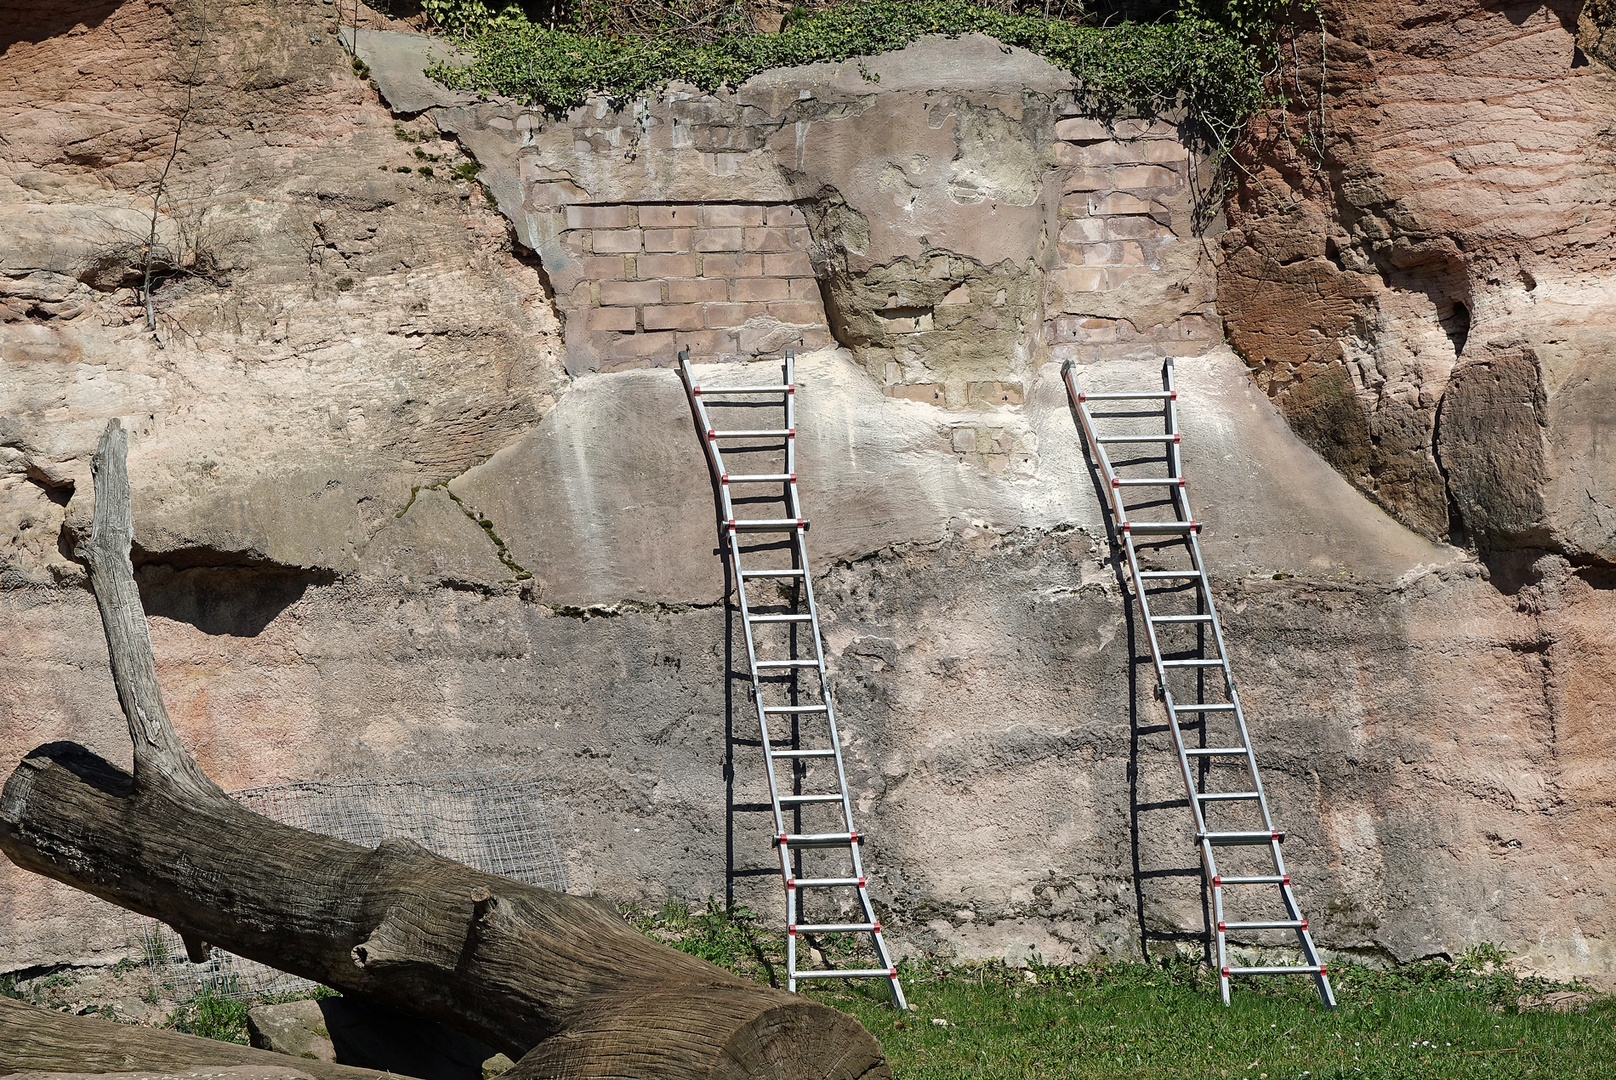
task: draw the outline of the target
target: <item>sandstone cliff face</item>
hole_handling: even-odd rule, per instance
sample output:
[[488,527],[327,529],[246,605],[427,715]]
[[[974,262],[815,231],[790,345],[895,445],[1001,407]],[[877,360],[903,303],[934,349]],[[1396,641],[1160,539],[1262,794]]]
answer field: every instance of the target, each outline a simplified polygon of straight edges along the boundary
[[[1602,488],[1599,398],[1560,393],[1568,372],[1604,377],[1570,311],[1599,288],[1598,230],[1574,251],[1546,194],[1533,303],[1562,326],[1433,371],[1406,342],[1454,344],[1426,300],[1457,279],[1425,256],[1410,262],[1398,293],[1306,246],[1335,219],[1324,200],[1235,206],[1222,271],[1188,226],[1190,162],[1169,130],[1105,129],[1075,113],[1063,75],[982,40],[932,42],[867,64],[765,74],[734,94],[672,93],[616,111],[601,101],[560,119],[441,93],[410,74],[418,43],[361,30],[359,49],[396,114],[350,66],[327,3],[157,8],[137,2],[20,19],[4,54],[1,212],[15,225],[1,249],[0,614],[0,758],[60,737],[126,756],[93,602],[63,548],[87,518],[87,461],[106,416],[131,424],[142,585],[166,693],[181,735],[224,785],[521,765],[547,776],[595,889],[617,898],[725,892],[725,715],[746,732],[743,687],[725,682],[726,619],[704,467],[668,350],[684,340],[704,362],[734,362],[800,345],[802,472],[853,785],[881,902],[906,948],[977,955],[1134,955],[1201,921],[1193,880],[1141,873],[1193,866],[1174,768],[1155,725],[1155,704],[1057,368],[1070,359],[1095,389],[1139,385],[1177,356],[1192,476],[1245,696],[1305,904],[1327,948],[1408,958],[1499,940],[1556,972],[1613,972],[1609,699],[1616,661],[1599,513],[1566,492]],[[1351,469],[1283,393],[1277,410],[1216,335],[1219,310],[1249,363],[1249,335],[1341,342],[1372,307],[1365,363],[1398,369],[1400,413],[1365,411],[1358,382],[1329,383],[1313,353],[1271,368],[1424,451]],[[0,875],[0,968],[119,953],[124,943],[105,907],[6,868]],[[158,334],[146,330],[119,244],[142,230],[188,89],[192,100],[160,225],[165,245],[212,258],[157,289]],[[1479,562],[1442,539],[1450,491],[1471,529],[1522,547],[1514,561]],[[1388,241],[1430,253],[1452,227],[1387,216]],[[1573,174],[1600,143],[1590,120],[1555,133]],[[735,821],[737,867],[768,865],[762,827]],[[499,207],[446,171],[474,157]],[[737,800],[762,785],[744,746],[735,757]],[[740,900],[772,914],[776,890],[742,883]],[[1475,341],[1495,341],[1475,300],[1467,292]]]

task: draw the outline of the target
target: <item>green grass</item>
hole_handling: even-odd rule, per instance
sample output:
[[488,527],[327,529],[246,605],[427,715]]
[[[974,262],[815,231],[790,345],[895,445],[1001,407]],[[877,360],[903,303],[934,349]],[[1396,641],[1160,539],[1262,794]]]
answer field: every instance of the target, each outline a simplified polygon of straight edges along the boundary
[[[1521,1008],[1522,1000],[1571,987],[1513,974],[1495,949],[1481,948],[1456,962],[1432,961],[1386,970],[1347,965],[1331,973],[1340,1005],[1333,1013],[1320,1008],[1310,980],[1269,978],[1236,985],[1233,1007],[1223,1008],[1210,970],[1184,960],[1167,964],[1117,963],[1018,970],[999,964],[955,965],[934,961],[902,966],[905,989],[914,1010],[900,1015],[889,1006],[884,985],[873,981],[811,984],[806,995],[857,1016],[882,1044],[897,1080],[1025,1080],[1033,1078],[1240,1078],[1278,1080],[1537,1077],[1570,1080],[1616,1077],[1616,997],[1596,997],[1578,1011]],[[696,916],[671,903],[656,913],[638,913],[632,921],[668,943],[763,982],[768,968],[760,961],[781,956],[781,942],[745,913],[732,920],[714,907]]]

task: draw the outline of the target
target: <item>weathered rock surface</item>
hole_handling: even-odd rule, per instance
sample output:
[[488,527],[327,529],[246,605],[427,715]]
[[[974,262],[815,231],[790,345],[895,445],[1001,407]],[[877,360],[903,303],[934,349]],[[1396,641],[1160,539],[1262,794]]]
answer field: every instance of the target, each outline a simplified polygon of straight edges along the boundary
[[[1524,71],[1516,144],[1559,156],[1546,185],[1509,221],[1461,217],[1475,192],[1414,178],[1426,134],[1409,134],[1370,155],[1362,198],[1380,217],[1342,215],[1311,194],[1284,215],[1260,191],[1235,208],[1221,271],[1186,228],[1188,163],[1174,138],[1146,125],[1112,132],[1066,113],[1063,75],[979,41],[924,41],[864,83],[855,67],[762,75],[732,96],[678,90],[643,106],[651,124],[635,158],[622,154],[623,114],[599,102],[543,129],[509,103],[442,102],[427,114],[392,117],[335,45],[333,7],[241,2],[220,11],[162,227],[181,245],[185,205],[216,222],[227,276],[174,278],[157,291],[159,349],[123,279],[81,268],[117,232],[140,227],[180,101],[193,27],[137,0],[87,16],[82,29],[38,16],[6,50],[0,208],[33,230],[0,247],[0,757],[61,737],[126,755],[93,602],[64,551],[86,517],[92,441],[110,414],[132,427],[143,592],[170,712],[201,765],[228,787],[298,779],[524,765],[553,778],[595,889],[609,897],[698,899],[726,891],[725,720],[751,725],[740,685],[726,686],[727,623],[704,463],[665,345],[694,330],[653,330],[648,308],[568,291],[615,281],[765,280],[768,274],[590,269],[596,228],[645,255],[647,205],[800,207],[832,345],[799,354],[803,489],[851,782],[872,840],[870,871],[904,949],[1056,959],[1138,954],[1158,933],[1200,926],[1194,882],[1135,873],[1192,866],[1174,770],[1055,360],[1072,359],[1094,389],[1138,386],[1175,355],[1196,510],[1295,876],[1321,942],[1331,949],[1413,958],[1495,940],[1560,973],[1616,973],[1610,794],[1615,679],[1598,321],[1574,325],[1596,308],[1607,254],[1593,117],[1607,75],[1534,73],[1512,48],[1556,57],[1569,30],[1536,10],[1502,35],[1497,69]],[[93,902],[7,868],[0,875],[0,967],[121,954],[118,921]],[[577,314],[633,311],[642,354],[595,362]],[[1344,58],[1343,95],[1420,98],[1421,67],[1384,71]],[[1425,52],[1443,58],[1496,30],[1503,16],[1456,20]],[[1370,106],[1331,112],[1343,153],[1370,138]],[[442,179],[445,165],[474,155],[509,224],[473,186]],[[764,830],[734,822],[737,867],[768,866]],[[570,226],[566,208],[633,206],[625,224]],[[1513,150],[1466,173],[1507,191]],[[735,145],[675,145],[672,117]],[[762,786],[756,762],[736,751],[738,800]],[[1465,116],[1477,90],[1451,83],[1444,115]],[[773,912],[777,891],[741,882],[738,899]],[[1217,339],[1219,309],[1259,381]],[[399,109],[414,114],[435,90],[414,83]],[[1488,564],[1445,541],[1487,538]],[[1491,254],[1492,293],[1463,245]],[[770,354],[792,340],[771,330],[748,340]]]

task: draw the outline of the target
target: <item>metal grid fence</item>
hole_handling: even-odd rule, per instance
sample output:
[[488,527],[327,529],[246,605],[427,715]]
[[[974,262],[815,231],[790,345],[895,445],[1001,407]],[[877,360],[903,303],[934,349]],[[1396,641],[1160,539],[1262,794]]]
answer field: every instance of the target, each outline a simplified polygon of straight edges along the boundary
[[[547,782],[525,769],[486,772],[444,772],[405,777],[306,782],[249,788],[230,793],[250,810],[276,821],[367,847],[393,837],[407,838],[438,854],[483,871],[557,891],[568,890],[565,850],[573,845],[562,813],[547,813],[556,800]],[[215,948],[206,963],[190,964],[179,936],[156,920],[131,915],[128,940],[132,953],[148,964],[155,1003],[184,1004],[202,995],[247,1000],[282,997],[312,990],[315,983]]]

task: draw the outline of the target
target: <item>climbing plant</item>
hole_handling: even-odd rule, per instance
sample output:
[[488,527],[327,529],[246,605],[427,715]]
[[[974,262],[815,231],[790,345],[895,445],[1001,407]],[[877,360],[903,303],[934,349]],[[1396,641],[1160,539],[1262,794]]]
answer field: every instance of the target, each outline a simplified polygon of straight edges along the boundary
[[515,3],[496,11],[486,0],[424,0],[425,11],[461,36],[471,61],[466,66],[436,65],[429,73],[451,87],[516,98],[530,105],[563,110],[598,94],[618,99],[650,93],[677,79],[707,90],[736,85],[764,69],[871,56],[902,48],[925,34],[984,34],[1042,56],[1075,75],[1094,114],[1152,114],[1185,109],[1193,132],[1213,149],[1231,146],[1240,127],[1272,93],[1275,27],[1315,0],[1185,0],[1175,16],[1157,21],[1124,21],[1106,26],[1013,11],[1022,5],[970,3],[965,0],[859,0],[813,10],[794,5],[776,33],[757,33],[735,0],[645,0],[620,6],[580,0],[566,18],[534,19]]

